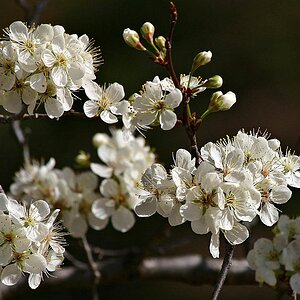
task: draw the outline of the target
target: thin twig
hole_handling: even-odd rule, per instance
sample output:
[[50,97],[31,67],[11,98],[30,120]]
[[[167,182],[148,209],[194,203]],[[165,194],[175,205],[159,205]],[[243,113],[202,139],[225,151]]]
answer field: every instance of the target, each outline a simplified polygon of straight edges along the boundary
[[211,299],[214,300],[218,299],[219,294],[221,290],[227,275],[232,263],[232,259],[234,251],[235,246],[230,244],[226,239],[226,250],[222,265],[221,270],[219,274],[217,282],[214,288],[213,294]]
[[97,300],[99,299],[98,290],[98,286],[100,281],[101,275],[98,266],[93,257],[92,250],[87,240],[86,236],[85,236],[81,238],[83,239],[82,240],[85,252],[87,256],[89,266],[92,273],[94,277],[94,279],[92,287],[92,292],[93,300]]
[[20,120],[14,120],[11,125],[12,125],[12,128],[19,143],[22,147],[23,153],[23,158],[25,163],[29,163],[30,161],[30,152],[28,143],[28,139],[26,135],[21,127],[20,122]]
[[48,0],[40,0],[34,7],[31,12],[29,20],[29,24],[31,25],[38,22],[40,18],[42,12],[48,3]]
[[176,73],[174,69],[172,55],[172,51],[173,35],[174,31],[177,21],[177,10],[175,5],[172,1],[170,4],[170,29],[168,37],[166,41],[166,56],[167,64],[165,65],[173,81],[176,88],[181,89],[180,83],[177,77]]
[[42,12],[46,6],[49,0],[42,0],[38,1],[32,8],[26,0],[16,0],[17,4],[23,9],[26,22],[30,25],[31,25],[38,22],[40,18]]

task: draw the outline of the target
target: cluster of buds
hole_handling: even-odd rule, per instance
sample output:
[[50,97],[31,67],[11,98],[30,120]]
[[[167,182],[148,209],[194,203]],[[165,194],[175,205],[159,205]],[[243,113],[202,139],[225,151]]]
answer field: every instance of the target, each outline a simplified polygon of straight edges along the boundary
[[79,37],[75,34],[68,35],[61,25],[52,26],[48,24],[42,24],[38,26],[27,27],[22,21],[16,21],[9,26],[5,31],[6,35],[0,42],[0,103],[9,113],[19,113],[25,104],[30,115],[43,103],[46,112],[50,118],[58,118],[66,111],[70,110],[73,104],[73,97],[72,93],[83,87],[86,91],[89,87],[91,82],[96,78],[94,72],[101,63],[100,52],[98,48],[93,48],[92,44],[86,34]]
[[155,26],[149,22],[145,22],[142,26],[140,30],[142,36],[147,43],[151,46],[150,50],[148,49],[141,43],[139,35],[137,32],[128,28],[123,31],[123,38],[127,45],[135,49],[146,52],[151,58],[155,62],[161,64],[165,64],[166,52],[166,40],[163,36],[159,36],[154,39]]
[[276,227],[273,229],[274,235],[273,240],[262,238],[256,241],[253,249],[249,251],[247,258],[250,268],[255,270],[255,279],[260,283],[266,283],[271,286],[281,285],[289,282],[289,288],[296,294],[300,294],[300,269],[299,265],[300,259],[300,217],[293,219],[290,218],[286,215],[282,215],[279,220]]
[[264,136],[252,133],[248,134],[241,131],[232,139],[228,139],[215,143],[209,142],[200,149],[202,160],[198,167],[188,151],[180,149],[176,152],[174,166],[168,173],[162,165],[156,163],[146,170],[142,178],[142,188],[140,192],[140,201],[135,208],[135,212],[142,217],[147,217],[157,212],[168,219],[170,224],[174,226],[181,224],[186,221],[190,221],[192,230],[198,234],[211,233],[210,251],[213,257],[219,257],[219,236],[221,232],[232,245],[243,243],[250,235],[244,222],[251,222],[257,215],[266,226],[273,226],[278,220],[279,214],[275,204],[286,203],[290,198],[292,193],[288,186],[300,188],[300,158],[288,152],[285,156],[281,151],[278,139],[268,139]]
[[37,288],[40,284],[43,277],[43,272],[47,277],[49,272],[53,272],[59,267],[63,260],[64,248],[64,240],[60,225],[53,223],[59,213],[58,209],[54,210],[50,215],[50,206],[43,200],[33,201],[29,208],[21,204],[13,199],[7,198],[5,194],[1,192],[0,197],[0,266],[1,282],[6,285],[11,286],[16,284],[24,273],[29,273],[28,282],[29,286],[33,289]]

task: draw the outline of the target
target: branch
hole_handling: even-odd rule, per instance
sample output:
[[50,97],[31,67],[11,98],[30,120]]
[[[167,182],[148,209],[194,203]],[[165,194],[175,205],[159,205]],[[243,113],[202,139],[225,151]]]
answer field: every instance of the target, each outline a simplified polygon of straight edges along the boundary
[[225,255],[224,257],[221,270],[218,276],[218,279],[213,291],[212,298],[210,299],[215,300],[217,299],[222,288],[229,270],[232,264],[232,259],[235,247],[235,246],[230,244],[227,240],[225,240],[226,244],[225,243],[226,249]]
[[[45,119],[50,119],[48,115],[46,114],[39,114],[37,113],[32,115],[26,114],[18,114],[10,116],[6,115],[0,115],[0,124],[7,124],[12,122],[16,120],[26,120]],[[60,118],[56,118],[52,120],[58,120],[65,117],[70,117],[87,118],[85,114],[81,112],[77,112],[73,110],[69,110],[71,111],[65,112]],[[92,118],[90,119],[98,119],[100,118],[96,116]]]
[[173,81],[176,88],[181,89],[180,83],[175,72],[173,64],[172,53],[173,34],[177,21],[177,11],[176,7],[172,1],[170,4],[170,29],[168,38],[166,40],[166,56],[167,64],[165,65]]
[[[184,256],[164,257],[151,257],[143,259],[140,264],[134,267],[128,263],[128,257],[113,258],[102,261],[99,265],[99,269],[102,275],[100,284],[110,284],[116,282],[140,279],[149,280],[158,280],[182,282],[187,283],[192,285],[215,284],[215,279],[223,262],[219,259],[205,258],[199,255],[182,255]],[[65,267],[55,273],[55,278],[47,278],[38,289],[40,293],[49,292],[49,287],[53,293],[58,292],[64,289],[80,290],[87,289],[90,285],[90,280],[93,275],[89,268],[79,270],[73,267]],[[246,260],[233,260],[231,269],[228,274],[226,282],[231,285],[256,285],[254,278],[254,272],[248,268],[248,264]],[[14,287],[1,286],[4,296],[8,295],[16,297],[23,294],[25,290],[28,290],[27,281],[24,277],[22,281]]]

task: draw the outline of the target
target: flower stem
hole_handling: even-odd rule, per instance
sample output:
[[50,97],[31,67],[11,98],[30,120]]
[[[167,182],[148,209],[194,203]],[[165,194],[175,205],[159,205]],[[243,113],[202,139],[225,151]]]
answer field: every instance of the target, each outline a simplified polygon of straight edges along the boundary
[[217,300],[227,275],[232,263],[232,259],[235,247],[235,246],[230,244],[227,240],[225,240],[226,244],[225,246],[226,248],[226,252],[223,261],[220,273],[219,274],[217,282],[214,288],[213,294],[212,295],[211,300]]

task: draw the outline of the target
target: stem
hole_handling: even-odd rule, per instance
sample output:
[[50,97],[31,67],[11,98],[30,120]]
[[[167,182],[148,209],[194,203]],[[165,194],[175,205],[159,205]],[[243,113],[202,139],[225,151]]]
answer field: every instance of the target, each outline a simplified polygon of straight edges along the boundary
[[87,240],[86,236],[85,236],[81,238],[83,239],[82,240],[84,248],[88,261],[89,266],[92,273],[93,273],[94,279],[92,287],[92,290],[93,300],[97,300],[99,299],[98,290],[98,286],[100,281],[101,275],[100,270],[99,272],[98,266],[93,257],[91,248]]
[[230,244],[227,240],[225,240],[226,244],[225,243],[226,251],[223,261],[220,273],[219,274],[218,279],[213,292],[211,300],[217,300],[227,275],[232,263],[232,259],[234,251],[235,246]]
[[173,35],[174,31],[177,21],[177,10],[175,5],[172,1],[170,4],[170,29],[168,37],[166,40],[166,60],[167,64],[165,65],[173,81],[176,88],[181,89],[180,83],[177,77],[176,73],[174,69],[172,55],[172,49]]

